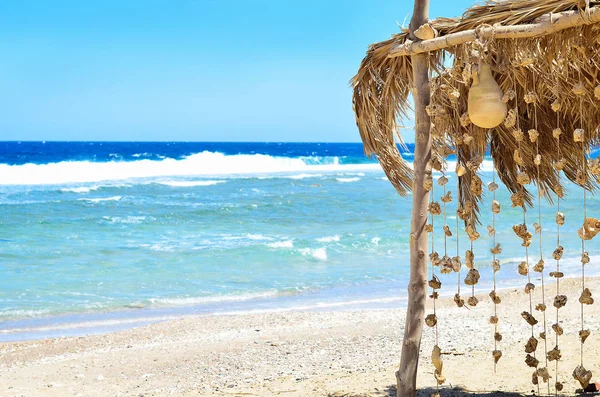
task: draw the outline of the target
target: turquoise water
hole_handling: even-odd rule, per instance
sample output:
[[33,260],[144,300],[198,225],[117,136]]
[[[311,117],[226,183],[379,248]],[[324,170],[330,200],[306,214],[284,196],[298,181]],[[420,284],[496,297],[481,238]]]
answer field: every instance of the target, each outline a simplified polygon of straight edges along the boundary
[[[230,313],[254,311],[402,306],[408,273],[410,215],[411,199],[398,197],[378,165],[356,153],[355,160],[341,157],[342,147],[329,148],[330,153],[320,153],[318,148],[308,147],[287,156],[268,154],[269,148],[260,147],[264,152],[229,154],[214,152],[146,155],[146,160],[124,150],[120,159],[37,159],[37,163],[5,160],[0,166],[0,340],[76,334],[96,329],[119,328],[187,314]],[[505,251],[499,256],[504,266],[499,275],[502,287],[525,284],[514,269],[526,254],[510,227],[522,221],[522,211],[510,208],[509,194],[502,187],[497,194],[502,205],[497,236]],[[572,185],[569,200],[561,202],[568,221],[561,231],[566,252],[563,263],[567,275],[578,276],[580,245],[576,232],[583,216],[581,191]],[[491,222],[490,200],[482,215],[481,239],[475,243],[476,262],[482,273],[481,289],[489,288],[492,276],[489,270],[491,242],[484,227]],[[542,208],[547,272],[554,269],[550,255],[555,247],[555,208],[544,202]],[[436,248],[443,254],[442,217],[436,217]],[[442,276],[446,295],[454,294],[456,275]],[[588,268],[591,275],[600,253],[594,240],[587,245],[593,259]],[[448,222],[454,231],[456,202],[448,204]],[[447,240],[448,255],[456,255],[456,234]],[[588,214],[593,215],[599,207],[598,199],[590,198]],[[469,242],[463,232],[459,234],[461,257]],[[535,236],[530,252],[531,259],[540,257]],[[530,229],[537,220],[537,209],[528,213]],[[451,178],[448,187],[456,198],[455,178]],[[482,178],[491,180],[488,163]],[[440,197],[441,189],[436,187],[434,195]]]

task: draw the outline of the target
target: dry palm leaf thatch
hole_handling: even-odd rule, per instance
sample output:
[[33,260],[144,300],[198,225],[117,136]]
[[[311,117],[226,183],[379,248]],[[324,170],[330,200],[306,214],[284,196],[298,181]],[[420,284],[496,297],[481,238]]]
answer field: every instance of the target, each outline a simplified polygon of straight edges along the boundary
[[[460,204],[471,203],[476,218],[482,197],[470,187],[478,169],[469,168],[469,162],[490,152],[499,176],[512,194],[524,189],[518,182],[519,174],[525,173],[534,184],[539,184],[546,198],[552,201],[552,193],[562,195],[563,188],[555,164],[559,165],[567,179],[593,190],[596,182],[591,173],[582,176],[584,151],[600,142],[600,25],[588,19],[589,24],[570,28],[539,37],[488,40],[479,56],[491,65],[494,78],[502,90],[511,116],[508,122],[487,130],[475,126],[468,121],[467,102],[472,72],[474,43],[467,43],[429,52],[428,59],[432,76],[430,80],[431,99],[428,111],[432,124],[433,150],[456,150],[458,168],[464,175],[459,178]],[[389,57],[393,51],[409,41],[409,31],[405,30],[385,41],[371,45],[357,75],[352,79],[354,109],[366,154],[375,154],[393,185],[402,196],[411,188],[412,171],[399,154],[395,140],[403,118],[411,111],[409,97],[414,88],[410,56]],[[455,33],[498,24],[504,26],[531,24],[563,12],[580,13],[582,20],[590,10],[600,10],[600,0],[506,0],[492,1],[471,7],[459,18],[439,18],[429,23],[440,37]],[[584,145],[573,139],[575,129],[584,129]],[[522,198],[525,205],[532,205],[532,196],[525,185]],[[560,157],[556,149],[558,129],[560,129]],[[539,153],[535,150],[539,143]]]

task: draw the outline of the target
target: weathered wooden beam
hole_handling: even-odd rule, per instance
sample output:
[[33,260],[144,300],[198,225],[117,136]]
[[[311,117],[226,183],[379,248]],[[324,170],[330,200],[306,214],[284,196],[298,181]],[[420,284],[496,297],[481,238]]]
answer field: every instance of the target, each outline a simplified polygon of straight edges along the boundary
[[[587,11],[583,10],[575,11],[567,11],[559,13],[546,15],[538,19],[535,23],[529,24],[506,26],[483,27],[479,30],[479,34],[485,37],[493,37],[496,39],[510,39],[540,37],[570,28],[587,25],[600,22],[600,7],[591,7]],[[454,33],[427,40],[419,41],[408,41],[405,43],[394,46],[390,51],[389,57],[407,56],[439,50],[471,42],[476,40],[477,36],[476,30],[472,29]]]
[[[396,373],[397,383],[397,397],[416,397],[416,382],[420,347],[425,315],[425,306],[427,294],[427,286],[428,234],[425,229],[428,219],[428,212],[429,192],[425,189],[423,184],[427,170],[427,165],[431,157],[431,138],[430,131],[431,121],[426,109],[430,102],[430,94],[427,55],[422,53],[412,55],[413,77],[415,84],[414,90],[415,128],[414,181],[412,193],[412,215],[410,241],[410,274],[406,318],[402,348],[400,367]],[[409,27],[412,40],[417,40],[413,32],[428,20],[429,0],[415,0],[413,15]]]

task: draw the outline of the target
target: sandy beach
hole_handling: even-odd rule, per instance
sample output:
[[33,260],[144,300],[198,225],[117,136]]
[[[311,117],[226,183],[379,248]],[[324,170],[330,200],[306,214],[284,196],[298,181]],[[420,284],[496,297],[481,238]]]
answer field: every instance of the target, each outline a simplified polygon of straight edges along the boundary
[[[159,396],[172,395],[275,396],[380,396],[395,395],[395,372],[399,359],[405,314],[403,309],[324,312],[288,312],[226,316],[190,317],[109,334],[0,344],[0,396]],[[528,393],[537,392],[530,383],[531,371],[525,364],[523,347],[531,331],[519,314],[529,308],[529,299],[521,289],[503,289],[501,295],[503,302],[499,307],[500,327],[503,339],[499,345],[504,354],[495,373],[491,352],[493,345],[493,328],[487,321],[493,309],[489,297],[480,293],[480,304],[471,310],[457,308],[449,299],[440,299],[438,305],[439,327],[439,344],[443,352],[446,381],[441,395],[461,393],[486,394],[494,391]],[[561,311],[561,322],[566,334],[559,340],[564,357],[560,363],[560,379],[565,385],[565,392],[572,394],[578,386],[571,374],[580,357],[577,332],[580,328],[579,279],[565,279],[560,285],[570,302]],[[586,342],[585,365],[595,374],[600,374],[600,340],[597,333],[600,322],[598,305],[586,306],[586,327],[593,332]],[[435,386],[430,356],[434,338],[433,329],[425,328],[418,380],[421,395],[429,395]],[[549,298],[555,296],[554,285],[546,285],[548,328],[548,349],[554,348],[554,335],[550,329],[555,313]],[[544,343],[540,340],[537,357],[543,357]],[[534,312],[540,323],[536,331],[542,331],[542,314]],[[547,392],[547,385],[541,384],[540,393]],[[597,279],[587,279],[588,285],[592,286]],[[554,364],[550,364],[550,373],[554,377]],[[541,292],[538,286],[535,296],[538,300]]]

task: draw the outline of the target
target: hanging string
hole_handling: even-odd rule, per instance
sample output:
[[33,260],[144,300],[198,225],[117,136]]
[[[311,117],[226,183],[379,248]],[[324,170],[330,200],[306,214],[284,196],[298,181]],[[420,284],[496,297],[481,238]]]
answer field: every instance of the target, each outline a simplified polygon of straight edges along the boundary
[[[552,329],[555,331],[555,347],[551,352],[547,353],[547,359],[554,360],[555,362],[555,396],[558,396],[558,392],[563,390],[563,386],[559,379],[559,360],[561,357],[559,346],[559,337],[563,332],[559,322],[559,312],[560,306],[557,302],[557,299],[560,299],[560,281],[561,277],[560,268],[560,256],[555,255],[556,263],[556,270],[555,274],[556,282],[556,294],[554,307],[556,307],[556,322]],[[557,231],[557,247],[560,247],[561,242],[560,237],[560,229],[564,222],[564,217],[560,211],[561,194],[558,188],[560,188],[560,173],[557,188],[555,189],[557,197],[557,211],[556,215]],[[560,139],[561,131],[559,127],[560,123],[559,113],[557,107],[557,128],[553,134],[553,135],[557,141],[557,157],[560,161],[562,157],[561,156]]]
[[492,252],[493,282],[493,289],[490,295],[494,305],[494,313],[492,318],[492,322],[494,325],[494,349],[492,353],[494,360],[494,373],[496,373],[497,364],[502,355],[501,351],[498,348],[498,343],[502,338],[502,337],[498,330],[498,316],[497,307],[500,302],[500,299],[496,292],[497,288],[497,279],[496,274],[500,269],[500,265],[496,258],[496,254],[501,252],[497,244],[495,227],[496,221],[496,214],[500,212],[500,206],[496,199],[496,192],[497,188],[496,179],[496,170],[494,165],[492,172],[493,181],[488,188],[493,192],[492,217],[492,228],[490,233],[493,233],[493,247],[491,251]]

